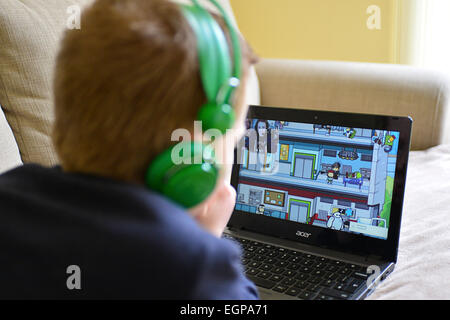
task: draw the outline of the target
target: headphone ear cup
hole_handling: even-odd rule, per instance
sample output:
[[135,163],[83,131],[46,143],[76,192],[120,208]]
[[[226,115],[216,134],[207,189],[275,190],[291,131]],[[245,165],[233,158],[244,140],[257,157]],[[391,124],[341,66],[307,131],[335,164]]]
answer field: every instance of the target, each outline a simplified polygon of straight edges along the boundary
[[202,164],[197,164],[186,166],[171,177],[162,187],[162,193],[169,198],[186,208],[191,208],[201,203],[211,194],[215,187],[218,177],[218,171],[214,164],[204,163]]
[[[211,147],[195,142],[187,142],[178,144],[162,153],[152,162],[147,171],[145,180],[147,186],[151,189],[164,195],[185,208],[191,208],[205,200],[213,191],[219,175],[219,169],[214,163],[214,155]],[[181,163],[176,165],[173,160],[177,156]]]
[[235,121],[235,113],[232,107],[228,104],[218,105],[212,102],[209,102],[202,106],[198,114],[197,119],[202,121],[202,127],[203,131],[211,129],[217,129],[223,134],[225,134],[227,129],[231,129]]

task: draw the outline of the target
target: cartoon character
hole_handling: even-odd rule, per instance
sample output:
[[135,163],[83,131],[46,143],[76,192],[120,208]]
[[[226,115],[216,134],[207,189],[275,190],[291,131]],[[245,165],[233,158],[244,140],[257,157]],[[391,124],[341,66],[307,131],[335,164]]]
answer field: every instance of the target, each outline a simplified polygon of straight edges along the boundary
[[317,218],[318,220],[318,213],[316,213],[311,217],[310,218],[310,219],[308,223],[309,225],[313,225],[313,223],[314,223]]
[[372,133],[372,142],[381,146],[384,146],[384,140],[383,142],[384,137],[383,137],[382,133],[377,134],[379,133],[378,132],[374,130]]
[[332,165],[333,177],[336,181],[337,180],[340,174],[341,163],[337,162]]
[[313,127],[313,134],[317,133],[316,132],[316,129],[324,129],[328,131],[324,134],[327,136],[330,136],[332,128],[332,126],[330,125],[324,125],[314,124]]
[[340,213],[339,214],[339,211],[333,213],[332,217],[331,215],[327,222],[327,227],[334,230],[342,230],[344,225],[344,222]]
[[257,209],[256,213],[259,214],[264,214],[265,208],[264,204],[260,204],[257,208]]
[[275,121],[275,125],[274,125],[276,129],[281,130],[284,128],[285,124],[288,124],[284,121],[277,121],[279,120]]
[[353,210],[350,208],[345,209],[341,208],[333,208],[331,212],[332,214],[337,213],[342,214],[340,215],[351,216],[353,215]]
[[356,179],[360,179],[362,176],[363,175],[359,172],[355,172],[351,173],[347,172],[345,176],[346,176],[346,178]]
[[345,216],[350,217],[353,215],[353,210],[349,208],[348,209],[344,209],[345,215]]
[[344,132],[344,134],[347,138],[352,139],[354,138],[356,134],[356,130],[353,128],[346,128]]
[[396,138],[395,136],[391,135],[386,135],[384,143],[384,150],[387,154],[388,153],[392,150],[394,142]]
[[334,179],[334,174],[336,173],[332,170],[328,170],[327,175],[327,182],[328,184],[332,184]]
[[274,130],[269,126],[269,121],[265,120],[257,120],[253,128],[256,130],[256,139],[250,139],[255,141],[249,141],[249,152],[254,153],[257,157],[253,160],[255,165],[253,170],[258,171],[272,172],[274,167],[274,163],[275,155],[277,151],[278,141],[278,130]]

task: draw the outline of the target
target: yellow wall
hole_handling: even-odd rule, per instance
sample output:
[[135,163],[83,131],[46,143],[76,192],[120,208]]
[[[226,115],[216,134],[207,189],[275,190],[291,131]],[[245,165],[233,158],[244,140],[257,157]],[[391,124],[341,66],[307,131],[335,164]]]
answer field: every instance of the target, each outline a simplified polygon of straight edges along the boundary
[[[396,62],[396,29],[395,18],[397,14],[397,0],[230,0],[240,29],[260,57],[267,58],[276,58],[355,61],[391,63]],[[378,5],[381,10],[381,30],[369,30],[366,23],[369,16],[366,11],[370,5]]]

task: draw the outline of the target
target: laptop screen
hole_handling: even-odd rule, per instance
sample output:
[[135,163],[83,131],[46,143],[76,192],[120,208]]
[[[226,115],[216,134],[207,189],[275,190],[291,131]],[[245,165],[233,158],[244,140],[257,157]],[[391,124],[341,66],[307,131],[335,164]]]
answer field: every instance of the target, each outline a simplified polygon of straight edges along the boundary
[[247,119],[247,133],[238,146],[239,176],[238,180],[236,210],[250,214],[262,215],[344,232],[360,234],[365,236],[387,240],[388,234],[399,137],[399,132],[382,130],[366,129],[283,121]]

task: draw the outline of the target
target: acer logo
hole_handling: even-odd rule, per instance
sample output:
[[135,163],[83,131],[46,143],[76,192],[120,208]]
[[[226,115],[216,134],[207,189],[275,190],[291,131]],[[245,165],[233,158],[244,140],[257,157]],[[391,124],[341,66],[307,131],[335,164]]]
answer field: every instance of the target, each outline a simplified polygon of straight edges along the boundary
[[301,231],[297,231],[296,234],[296,235],[301,237],[308,238],[310,237],[311,233],[309,233]]

